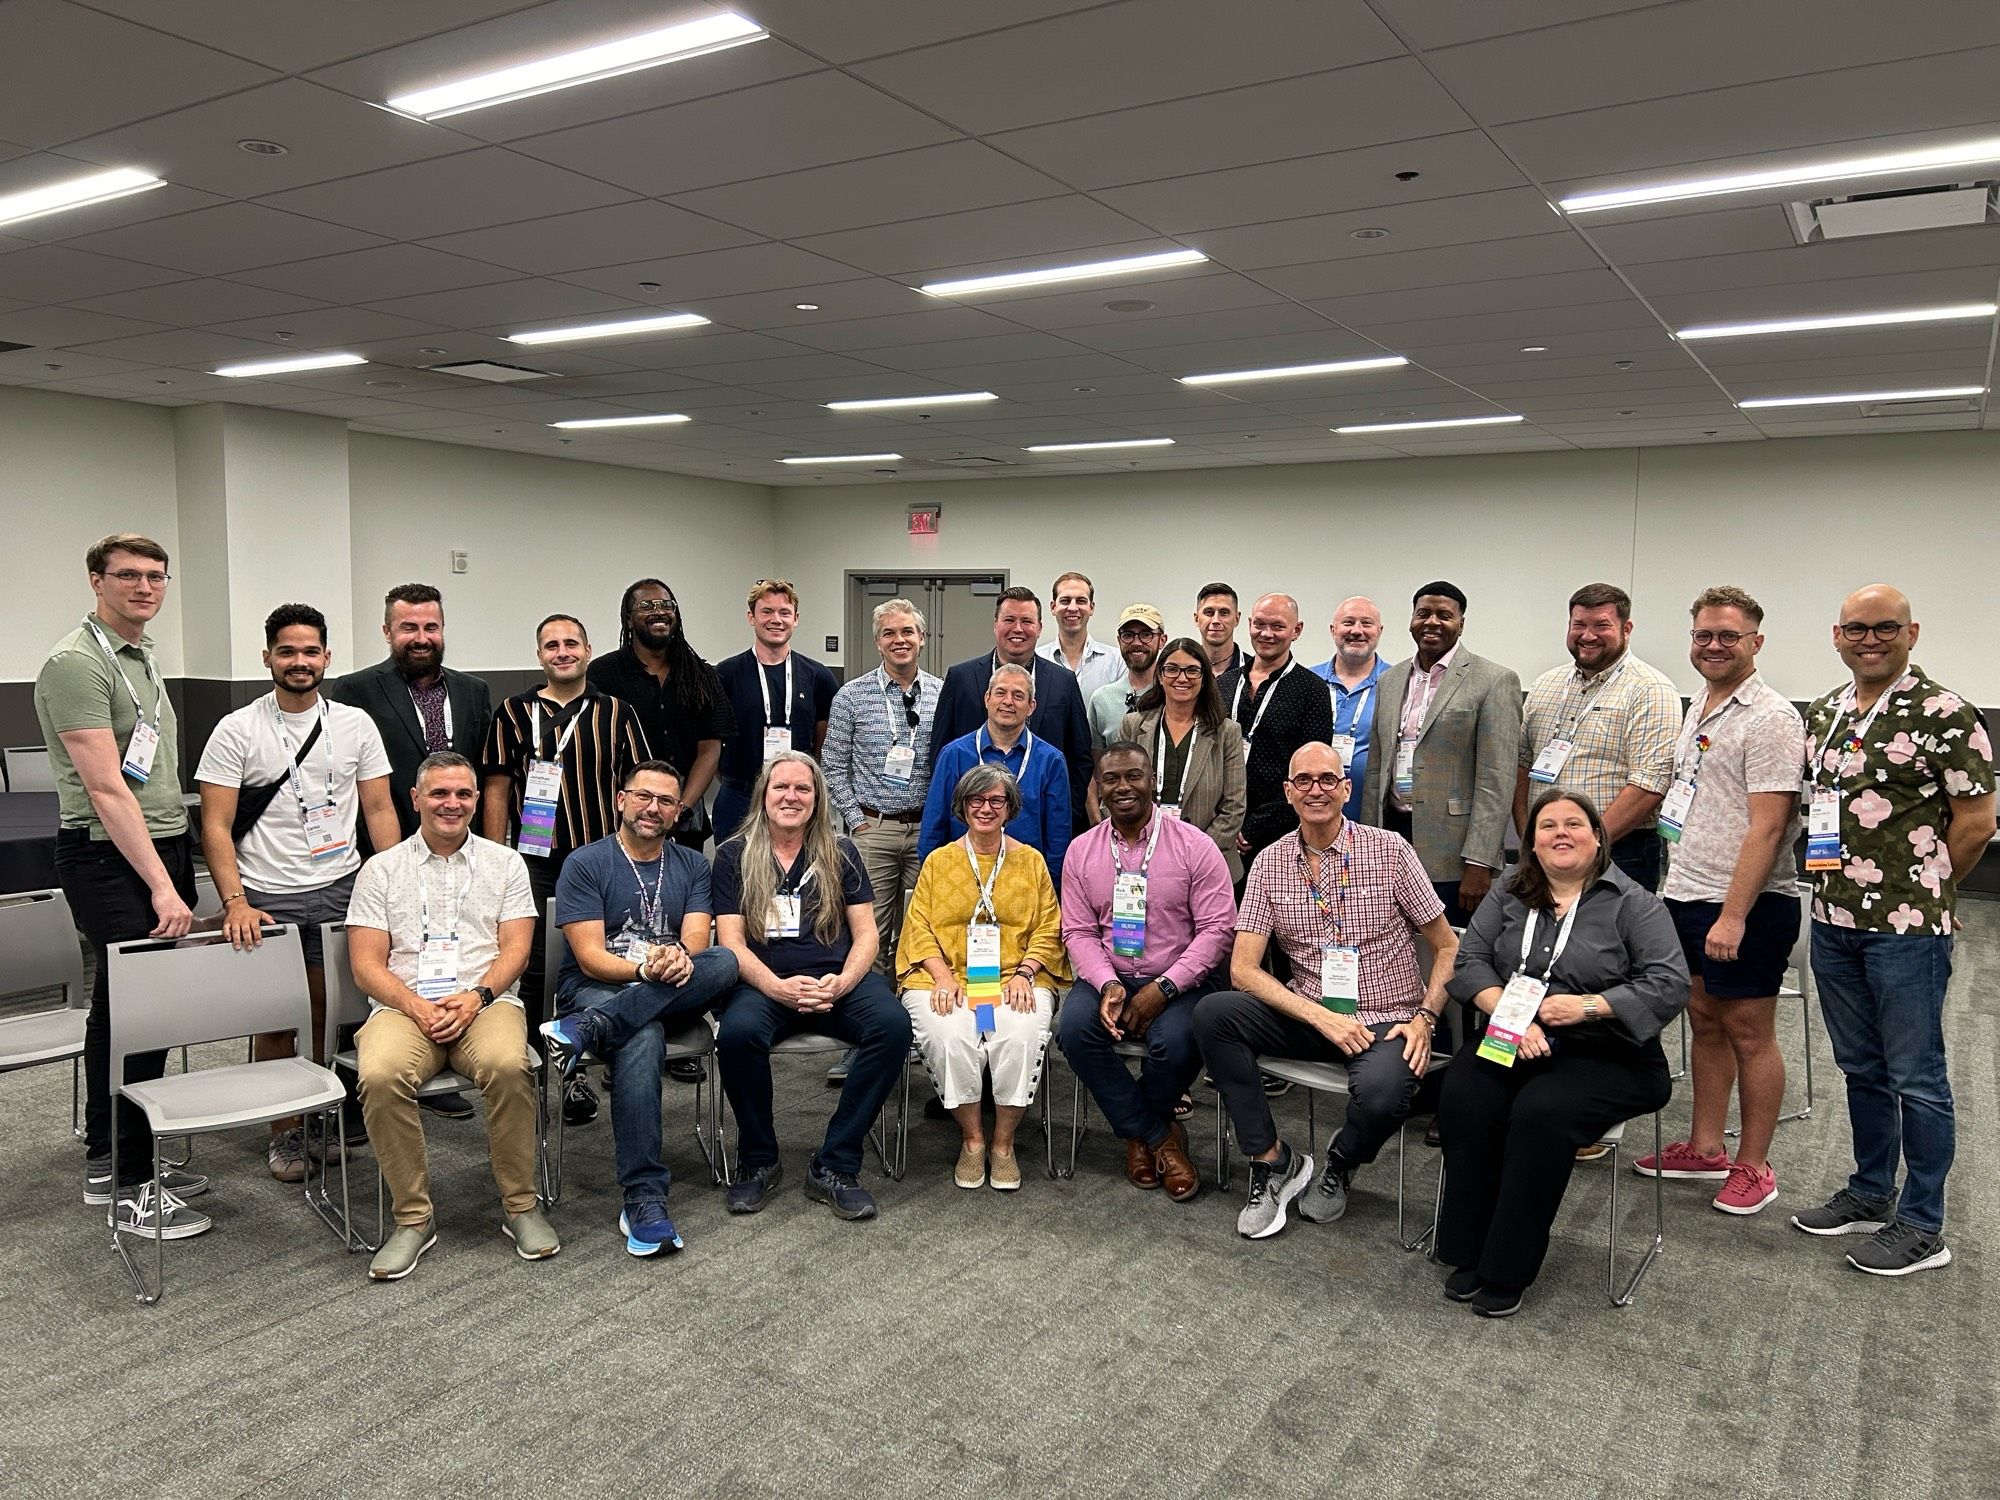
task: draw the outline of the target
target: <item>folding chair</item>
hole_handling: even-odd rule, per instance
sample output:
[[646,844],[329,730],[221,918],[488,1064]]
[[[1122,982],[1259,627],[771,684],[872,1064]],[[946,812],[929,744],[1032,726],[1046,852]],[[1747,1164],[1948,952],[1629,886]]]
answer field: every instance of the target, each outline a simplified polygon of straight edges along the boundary
[[6,788],[12,792],[37,791],[55,791],[57,787],[47,746],[29,746],[7,747],[0,754],[4,759]]
[[[329,1130],[345,1137],[347,1099],[344,1087],[326,1111],[332,1117],[321,1122],[321,1150],[307,1150],[306,1201],[353,1253],[378,1250],[386,1234],[386,1193],[378,1163],[376,1172],[377,1234],[372,1242],[358,1232],[352,1219],[347,1149],[340,1149],[340,1203],[332,1202]],[[349,1038],[373,1014],[369,1000],[353,979],[345,923],[326,923],[321,928],[325,982],[324,1051],[329,1065],[358,1076],[358,1048]],[[417,1099],[478,1089],[473,1080],[446,1067],[416,1089]],[[548,1162],[541,1148],[547,1134],[545,1122],[537,1117],[537,1174],[544,1201],[550,1203]],[[542,1071],[542,1059],[532,1046],[525,1048],[530,1069]],[[313,1181],[313,1163],[319,1161],[319,1181]],[[538,1116],[544,1094],[537,1089]]]
[[[1777,1116],[1780,1123],[1810,1118],[1814,1105],[1814,1060],[1813,1056],[1810,959],[1812,886],[1801,881],[1798,888],[1802,907],[1802,918],[1790,959],[1788,972],[1797,974],[1796,988],[1787,982],[1776,993],[1780,1000],[1797,998],[1802,1008],[1802,1034],[1805,1076],[1805,1102],[1803,1108]],[[1724,1132],[1729,1137],[1740,1136],[1740,1127],[1731,1127]]]
[[67,1060],[72,1062],[72,1134],[81,1138],[80,1099],[80,1066],[90,999],[85,983],[85,971],[71,911],[62,891],[50,888],[0,898],[0,991],[13,996],[60,989],[63,993],[63,1005],[0,1019],[0,1074]]
[[[108,954],[111,1087],[143,1112],[154,1136],[152,1179],[158,1181],[162,1161],[158,1143],[163,1134],[190,1136],[264,1124],[292,1115],[313,1114],[338,1104],[344,1090],[334,1073],[302,1056],[222,1066],[145,1081],[123,1082],[128,1055],[264,1033],[292,1032],[300,1052],[307,1052],[311,1023],[302,947],[296,926],[270,926],[258,947],[237,951],[220,937],[167,942],[140,940],[111,945]],[[164,1293],[164,1214],[155,1218],[154,1289],[149,1292],[139,1265],[127,1250],[117,1224],[117,1193],[114,1186],[111,1239],[142,1303],[155,1304]],[[112,1130],[113,1183],[118,1182],[118,1131]]]
[[[667,1035],[663,1063],[692,1057],[701,1061],[704,1076],[695,1086],[695,1140],[717,1186],[727,1181],[727,1164],[722,1143],[720,1082],[715,1053],[713,1018],[706,1015]],[[558,1087],[555,1068],[541,1070],[542,1153],[546,1168],[546,1202],[552,1209],[560,1200],[563,1186],[566,1126],[559,1100],[553,1097]],[[557,978],[569,951],[565,935],[555,922],[553,902],[545,923],[544,1012],[552,1018],[557,1015]],[[539,1028],[544,1038],[549,1036],[553,1019]],[[604,1061],[593,1054],[586,1054],[584,1063]],[[553,1150],[546,1136],[551,1127],[554,1132]]]
[[[1041,1126],[1045,1139],[1045,1172],[1052,1181],[1074,1175],[1075,1151],[1072,1147],[1069,1173],[1059,1170],[1055,1157],[1048,1088],[1051,1062],[1060,1052],[1055,1043],[1056,1031],[1055,1017],[1060,1011],[1063,996],[1058,991],[1038,1075],[1037,1092]],[[923,1066],[921,1050],[913,1040],[905,1065],[898,1098],[894,1156],[885,1160],[885,1168],[892,1180],[901,1181],[907,1170],[910,1087],[910,1068]],[[871,1142],[882,1155],[882,1142],[874,1138],[882,1130],[878,1121],[876,1132],[871,1134]]]

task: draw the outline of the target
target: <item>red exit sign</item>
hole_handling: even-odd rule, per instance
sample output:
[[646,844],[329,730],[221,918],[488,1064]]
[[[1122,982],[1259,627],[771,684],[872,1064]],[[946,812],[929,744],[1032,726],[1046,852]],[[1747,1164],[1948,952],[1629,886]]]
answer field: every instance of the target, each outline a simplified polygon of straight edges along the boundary
[[937,536],[940,531],[941,506],[919,506],[910,508],[908,515],[908,534],[912,536]]

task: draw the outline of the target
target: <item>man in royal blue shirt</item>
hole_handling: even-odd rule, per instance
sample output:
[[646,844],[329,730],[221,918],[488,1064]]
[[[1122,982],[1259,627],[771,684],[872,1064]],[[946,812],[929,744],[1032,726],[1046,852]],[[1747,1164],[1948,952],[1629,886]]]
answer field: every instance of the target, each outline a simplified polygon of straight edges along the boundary
[[1041,853],[1057,886],[1072,830],[1069,773],[1065,760],[1026,727],[1035,705],[1035,680],[1027,668],[1005,663],[992,673],[985,695],[986,723],[937,750],[918,845],[919,861],[967,830],[952,814],[953,792],[965,772],[982,763],[998,764],[1014,775],[1020,789],[1021,811],[1007,824],[1006,832]]

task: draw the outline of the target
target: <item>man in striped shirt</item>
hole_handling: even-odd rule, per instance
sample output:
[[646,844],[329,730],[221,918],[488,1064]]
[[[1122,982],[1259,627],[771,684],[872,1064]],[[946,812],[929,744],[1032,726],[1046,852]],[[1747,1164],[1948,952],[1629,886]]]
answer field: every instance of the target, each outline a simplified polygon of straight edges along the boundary
[[[565,859],[573,850],[608,836],[617,828],[616,790],[628,768],[651,757],[645,736],[632,706],[589,686],[585,674],[592,653],[584,626],[571,616],[556,613],[537,626],[536,649],[545,684],[504,700],[491,723],[482,755],[483,796],[481,803],[484,837],[517,848],[525,857],[537,909],[531,954],[520,984],[531,1036],[547,1018],[544,993],[546,913]],[[586,1123],[597,1114],[597,1100],[581,1076],[574,1081],[564,1101],[565,1119],[572,1124]]]

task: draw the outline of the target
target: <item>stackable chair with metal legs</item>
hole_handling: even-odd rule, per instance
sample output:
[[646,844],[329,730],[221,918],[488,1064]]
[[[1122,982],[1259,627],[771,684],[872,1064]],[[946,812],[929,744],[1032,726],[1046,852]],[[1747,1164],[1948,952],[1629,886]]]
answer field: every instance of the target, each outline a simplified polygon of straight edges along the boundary
[[61,990],[62,1004],[0,1020],[0,1073],[68,1061],[72,1062],[72,1134],[81,1138],[80,1067],[90,1000],[81,951],[69,904],[59,888],[0,896],[0,994],[24,995]]
[[[259,947],[237,951],[220,935],[176,942],[143,940],[114,944],[108,950],[111,1091],[143,1111],[153,1135],[152,1180],[157,1183],[162,1163],[159,1141],[163,1135],[191,1136],[266,1124],[289,1116],[317,1114],[337,1105],[344,1091],[335,1074],[310,1060],[311,1012],[300,937],[296,926],[269,926]],[[123,1082],[127,1056],[264,1033],[292,1033],[297,1056],[209,1068],[137,1082]],[[152,1288],[117,1228],[117,1192],[114,1185],[111,1239],[142,1303],[156,1303],[164,1292],[164,1213],[156,1213]],[[112,1177],[118,1182],[118,1129],[112,1130]]]
[[[1815,1099],[1810,960],[1811,904],[1811,886],[1802,882],[1798,888],[1803,909],[1799,933],[1791,954],[1789,970],[1797,975],[1796,987],[1789,983],[1782,984],[1776,996],[1781,1001],[1795,998],[1800,1001],[1802,1009],[1802,1037],[1804,1060],[1805,1100],[1802,1108],[1778,1115],[1778,1123],[1807,1119],[1812,1115]],[[1731,1127],[1724,1132],[1732,1138],[1740,1135],[1740,1127]]]

